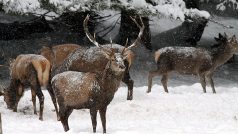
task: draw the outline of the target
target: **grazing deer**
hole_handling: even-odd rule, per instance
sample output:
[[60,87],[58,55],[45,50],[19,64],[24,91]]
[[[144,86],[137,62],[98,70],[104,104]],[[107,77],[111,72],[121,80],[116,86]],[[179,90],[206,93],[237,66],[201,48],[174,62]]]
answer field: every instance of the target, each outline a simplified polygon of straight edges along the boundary
[[[82,51],[84,55],[82,59],[86,58],[87,61],[89,58],[95,62],[96,67],[99,61],[107,62],[101,65],[100,67],[105,69],[95,72],[88,72],[84,73],[82,72],[68,71],[55,75],[52,79],[51,84],[56,96],[59,107],[59,113],[60,119],[65,131],[69,130],[68,122],[68,118],[74,109],[83,109],[85,108],[90,109],[91,121],[92,119],[93,132],[96,132],[97,118],[97,111],[99,111],[103,128],[103,133],[106,133],[106,113],[107,107],[112,100],[116,91],[117,91],[124,74],[125,66],[123,61],[127,56],[126,49],[131,48],[134,44],[124,49],[123,51],[119,52],[112,48],[110,49],[106,49],[99,44],[96,40],[87,33],[88,38],[98,47],[92,47],[95,49],[89,49]],[[87,63],[85,67],[92,68],[92,63]],[[98,57],[93,56],[100,56],[103,60],[98,61]],[[73,64],[86,64],[80,62],[72,63]],[[89,16],[87,16],[84,22],[85,24]],[[100,51],[94,48],[99,48],[102,50]],[[91,51],[95,52],[93,55]],[[72,58],[78,58],[77,56]]]
[[155,60],[157,64],[157,70],[155,71],[151,71],[149,72],[148,81],[148,88],[147,93],[151,92],[152,82],[152,78],[157,75],[162,75],[162,77],[161,82],[164,88],[165,92],[169,93],[168,92],[167,86],[168,76],[170,72],[175,71],[181,74],[189,74],[198,75],[203,89],[203,92],[206,93],[206,79],[210,82],[212,89],[213,93],[216,93],[213,80],[212,77],[214,72],[217,67],[223,64],[231,58],[234,54],[238,54],[238,43],[236,39],[235,35],[229,39],[222,39],[219,37],[221,40],[219,41],[221,44],[217,46],[217,48],[210,51],[207,50],[202,48],[186,47],[168,47],[162,48],[156,51],[155,54]]
[[97,46],[98,47],[85,48],[81,47],[79,48],[75,51],[70,54],[64,61],[61,66],[60,66],[56,69],[52,71],[52,76],[53,76],[59,73],[70,70],[70,71],[91,72],[95,72],[104,70],[105,65],[107,64],[108,60],[103,54],[102,51],[111,51],[111,45],[115,52],[120,52],[124,51],[123,53],[128,56],[124,59],[124,64],[126,65],[126,69],[125,74],[122,81],[126,83],[128,87],[128,93],[127,98],[128,100],[132,100],[133,96],[133,80],[130,79],[129,70],[131,65],[133,61],[134,54],[130,49],[136,46],[138,43],[143,33],[144,29],[144,25],[141,19],[142,26],[141,26],[137,23],[135,19],[132,18],[132,19],[140,29],[140,31],[137,38],[134,42],[133,44],[128,47],[124,47],[120,45],[116,44],[110,44],[104,45],[99,47],[99,44],[95,39],[89,32],[87,27],[88,19],[89,21],[89,16],[87,16],[84,21],[84,24],[83,24],[86,35],[91,42]]
[[16,112],[18,103],[23,94],[24,90],[24,88],[30,86],[31,88],[32,95],[32,99],[34,110],[34,114],[36,114],[36,94],[39,99],[40,107],[40,111],[39,120],[43,120],[44,97],[44,96],[41,90],[41,87],[46,87],[48,83],[50,70],[50,62],[44,57],[40,55],[30,54],[26,54],[24,55],[19,55],[10,65],[10,75],[11,79],[10,86],[5,89],[4,92],[4,100],[6,103],[8,108],[11,109]]

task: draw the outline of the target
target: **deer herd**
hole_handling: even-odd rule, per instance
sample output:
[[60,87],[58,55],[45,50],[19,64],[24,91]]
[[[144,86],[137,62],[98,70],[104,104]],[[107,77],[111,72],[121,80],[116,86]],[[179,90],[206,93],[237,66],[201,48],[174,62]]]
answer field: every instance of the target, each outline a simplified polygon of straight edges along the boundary
[[[128,87],[127,100],[133,100],[133,81],[130,76],[129,71],[135,55],[131,49],[139,44],[141,38],[145,27],[140,16],[140,24],[133,18],[131,18],[140,30],[137,39],[131,45],[127,45],[128,41],[123,46],[112,42],[101,45],[95,39],[95,34],[93,37],[89,32],[87,26],[89,15],[85,18],[83,25],[87,37],[96,47],[87,48],[74,44],[66,44],[49,47],[44,47],[40,50],[39,55],[35,54],[23,54],[18,56],[15,60],[10,63],[10,84],[0,95],[3,95],[8,108],[16,112],[19,101],[23,94],[25,88],[30,87],[31,89],[34,114],[37,114],[36,107],[36,96],[38,97],[40,105],[39,119],[43,121],[44,96],[41,89],[46,88],[50,95],[55,108],[57,118],[62,124],[65,131],[69,131],[68,118],[74,109],[89,109],[93,128],[93,132],[96,132],[97,120],[97,112],[99,111],[102,123],[103,133],[106,133],[106,115],[107,107],[112,100],[116,91],[118,90],[121,81],[125,83]],[[173,71],[183,74],[191,74],[199,77],[204,93],[206,93],[206,79],[211,85],[213,93],[216,93],[212,76],[216,68],[224,63],[231,58],[234,54],[238,54],[238,42],[235,36],[229,37],[225,34],[223,35],[219,34],[219,37],[214,39],[218,42],[210,51],[204,48],[186,47],[165,47],[160,49],[155,52],[155,61],[158,69],[149,72],[148,79],[148,88],[147,93],[151,92],[152,84],[152,78],[158,75],[162,76],[161,82],[166,93],[168,93],[167,83],[169,74]]]

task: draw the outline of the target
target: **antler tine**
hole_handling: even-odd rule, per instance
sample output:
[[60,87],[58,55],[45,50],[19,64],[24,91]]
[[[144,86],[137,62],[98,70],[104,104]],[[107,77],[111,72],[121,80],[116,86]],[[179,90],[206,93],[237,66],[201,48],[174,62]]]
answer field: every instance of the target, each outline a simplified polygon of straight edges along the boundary
[[112,48],[112,40],[110,36],[110,40],[111,46]]
[[136,46],[141,38],[145,27],[141,17],[140,16],[140,20],[142,24],[142,26],[140,26],[136,20],[130,16],[130,17],[134,22],[140,29],[140,31],[137,38],[134,42],[133,44],[126,48],[127,49],[131,49],[131,48]]
[[[141,27],[135,19],[130,16],[130,17],[136,25],[140,28],[141,28]],[[140,16],[140,18],[141,18],[141,17]]]
[[84,30],[86,34],[86,35],[91,42],[98,47],[101,47],[101,45],[97,42],[95,38],[95,34],[94,33],[94,37],[90,34],[88,29],[87,25],[90,15],[87,15],[85,19],[84,20],[83,24]]
[[122,52],[122,55],[124,53],[127,47],[128,43],[128,39],[127,37],[126,44],[125,43],[124,48]]
[[111,55],[110,53],[111,56],[114,55],[115,51],[113,48],[113,44],[111,36],[110,38],[111,50]]

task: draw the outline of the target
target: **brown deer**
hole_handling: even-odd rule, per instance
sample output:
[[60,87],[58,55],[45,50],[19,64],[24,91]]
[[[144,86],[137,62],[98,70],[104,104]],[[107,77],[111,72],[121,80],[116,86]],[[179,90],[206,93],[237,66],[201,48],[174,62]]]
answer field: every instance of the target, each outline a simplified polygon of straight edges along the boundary
[[7,87],[4,91],[4,100],[6,103],[8,108],[11,109],[16,112],[18,103],[23,94],[24,90],[24,88],[30,86],[31,88],[32,95],[32,99],[34,110],[34,114],[36,114],[36,94],[39,99],[40,107],[40,111],[39,120],[43,120],[44,97],[44,96],[41,90],[41,87],[46,87],[48,83],[50,70],[50,62],[44,57],[40,55],[30,54],[26,54],[24,55],[19,55],[10,65],[10,75],[11,81],[9,87]]
[[62,64],[65,58],[68,57],[69,54],[74,51],[81,46],[77,45],[78,44],[60,44],[62,45],[58,45],[51,47],[47,47],[45,46],[40,49],[39,54],[42,55],[50,61],[52,67],[55,68]]
[[168,76],[170,72],[175,71],[181,74],[189,74],[198,75],[203,89],[203,92],[206,93],[206,79],[208,80],[211,85],[213,93],[216,93],[213,80],[212,77],[214,72],[217,67],[223,64],[231,58],[234,54],[238,54],[238,43],[236,39],[235,34],[234,36],[228,39],[222,39],[219,41],[221,44],[217,46],[217,48],[210,51],[207,50],[203,48],[185,47],[168,47],[162,48],[156,51],[155,54],[155,60],[157,64],[157,70],[155,71],[151,71],[149,72],[148,81],[148,88],[147,93],[151,92],[152,82],[152,78],[157,75],[162,75],[162,77],[161,82],[164,88],[165,92],[169,93],[168,92],[167,84],[168,78]]
[[141,26],[137,23],[135,19],[132,18],[132,19],[140,29],[139,35],[138,36],[134,43],[128,47],[124,47],[120,45],[116,44],[109,44],[103,45],[99,47],[98,43],[95,39],[89,32],[87,27],[88,19],[89,21],[89,16],[87,16],[84,21],[84,24],[83,24],[86,35],[90,41],[98,47],[85,48],[81,47],[76,50],[69,55],[64,61],[61,66],[60,66],[56,69],[52,71],[52,76],[57,75],[55,74],[61,73],[65,71],[70,71],[91,72],[95,72],[104,70],[105,65],[107,64],[108,60],[103,54],[102,51],[111,51],[111,45],[115,52],[120,52],[125,51],[124,54],[128,56],[124,59],[124,63],[126,67],[125,75],[123,77],[122,81],[127,84],[128,88],[128,93],[127,98],[128,100],[132,100],[133,96],[133,81],[130,77],[129,72],[130,67],[133,61],[134,55],[134,54],[130,49],[136,46],[141,38],[142,35],[144,30],[144,25],[141,19],[142,26]]
[[[56,96],[59,107],[59,113],[60,119],[65,131],[69,130],[68,122],[68,118],[74,109],[90,109],[91,121],[92,119],[93,132],[96,132],[97,118],[97,111],[99,111],[103,128],[103,133],[106,133],[106,113],[107,107],[112,100],[114,95],[117,90],[124,75],[125,67],[123,60],[127,57],[126,50],[127,48],[131,48],[134,44],[124,49],[123,51],[119,52],[112,48],[108,49],[103,48],[96,40],[87,33],[88,38],[99,48],[101,48],[101,51],[96,51],[93,55],[91,51],[95,51],[97,47],[92,47],[95,49],[85,49],[85,51],[82,51],[86,59],[90,58],[97,64],[98,57],[94,58],[92,56],[100,56],[106,64],[101,64],[104,69],[99,71],[93,72],[85,72],[87,73],[72,71],[68,71],[55,75],[52,79],[51,84]],[[86,23],[89,17],[88,15],[83,23]],[[85,64],[83,63],[77,62],[74,64]],[[89,63],[87,63],[88,67],[91,68]],[[77,56],[73,58],[78,58]]]

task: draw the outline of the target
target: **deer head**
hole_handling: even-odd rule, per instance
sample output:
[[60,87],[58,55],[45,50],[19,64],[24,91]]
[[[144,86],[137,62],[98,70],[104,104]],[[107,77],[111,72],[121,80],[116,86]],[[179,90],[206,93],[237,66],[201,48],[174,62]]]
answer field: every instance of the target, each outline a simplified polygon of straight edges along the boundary
[[217,39],[217,37],[214,37],[214,38],[218,43],[222,43],[227,41],[227,37],[226,33],[224,33],[224,37],[220,32]]
[[[142,35],[145,27],[141,18],[140,16],[140,19],[142,25],[139,25],[135,19],[131,17],[131,18],[139,28],[140,30],[140,31],[136,40],[129,46],[127,46],[128,40],[127,40],[124,48],[120,54],[113,51],[115,50],[111,47],[112,48],[110,50],[103,48],[102,45],[97,42],[95,38],[95,33],[93,37],[89,32],[87,25],[88,21],[90,16],[88,14],[85,19],[83,24],[84,30],[88,39],[96,46],[101,48],[102,50],[102,51],[107,58],[110,59],[113,57],[114,57],[113,59],[120,57],[119,55],[120,55],[124,56],[122,58],[123,60],[127,60],[129,63],[129,67],[131,64],[131,63],[133,56],[131,56],[129,50],[130,52],[130,49],[138,45],[140,40],[141,40]],[[112,40],[111,42],[111,46],[113,45]]]
[[228,38],[227,44],[230,48],[233,53],[237,55],[238,53],[238,42],[235,35],[233,35],[229,40]]

